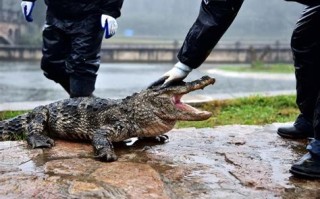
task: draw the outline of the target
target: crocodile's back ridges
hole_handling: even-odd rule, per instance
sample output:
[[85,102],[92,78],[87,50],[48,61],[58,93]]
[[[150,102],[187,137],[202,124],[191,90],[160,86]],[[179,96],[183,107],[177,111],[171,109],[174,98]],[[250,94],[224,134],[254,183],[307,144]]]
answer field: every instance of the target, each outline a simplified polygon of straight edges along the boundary
[[105,99],[94,97],[90,98],[81,97],[77,98],[72,98],[53,103],[44,107],[48,110],[48,119],[47,124],[49,128],[49,135],[55,137],[66,139],[71,139],[88,140],[94,130],[104,124],[108,118],[105,113],[109,111],[113,107],[118,105],[120,101],[119,100]]
[[19,140],[23,138],[25,133],[27,129],[28,118],[28,114],[23,114],[11,119],[7,120],[0,121],[0,141],[5,140]]

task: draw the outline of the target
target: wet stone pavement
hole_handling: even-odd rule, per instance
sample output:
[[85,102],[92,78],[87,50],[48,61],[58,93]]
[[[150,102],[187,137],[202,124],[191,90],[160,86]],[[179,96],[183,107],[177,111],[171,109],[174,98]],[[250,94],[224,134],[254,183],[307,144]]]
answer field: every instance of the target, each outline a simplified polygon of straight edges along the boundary
[[272,124],[264,126],[242,126],[238,125],[201,129],[175,129],[168,133],[170,137],[170,142],[163,144],[148,142],[143,140],[137,141],[130,146],[115,146],[115,150],[119,158],[117,162],[105,163],[94,160],[90,143],[76,143],[64,141],[56,141],[56,146],[50,149],[29,149],[24,141],[16,142],[0,142],[0,198],[45,198],[49,199],[62,198],[137,198],[142,199],[159,198],[163,199],[176,198],[234,198],[238,199],[245,198],[320,198],[320,181],[312,180],[302,180],[294,177],[288,172],[292,163],[305,153],[306,140],[295,141],[283,139],[276,135],[275,131],[280,124]]

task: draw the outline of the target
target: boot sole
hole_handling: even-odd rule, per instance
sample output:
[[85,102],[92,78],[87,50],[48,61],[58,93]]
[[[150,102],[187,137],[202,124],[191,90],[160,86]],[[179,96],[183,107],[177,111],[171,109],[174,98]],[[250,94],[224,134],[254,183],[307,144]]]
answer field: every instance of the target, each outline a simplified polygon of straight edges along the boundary
[[299,135],[285,134],[278,131],[277,130],[277,134],[282,137],[284,138],[293,139],[304,139],[309,137],[311,136],[305,135]]
[[292,169],[288,170],[293,174],[297,176],[297,177],[301,177],[311,179],[318,179],[320,178],[320,174],[310,174],[300,171]]

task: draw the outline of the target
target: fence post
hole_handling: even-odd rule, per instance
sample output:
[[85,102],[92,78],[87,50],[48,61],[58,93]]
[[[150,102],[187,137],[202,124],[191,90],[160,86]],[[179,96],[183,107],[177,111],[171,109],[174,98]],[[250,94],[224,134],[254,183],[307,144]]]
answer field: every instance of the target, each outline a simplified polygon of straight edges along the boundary
[[172,57],[172,63],[174,63],[178,61],[177,57],[177,53],[179,48],[179,44],[178,40],[174,40],[173,44]]
[[278,39],[275,43],[276,51],[276,59],[275,57],[276,62],[279,62],[280,58],[280,42]]

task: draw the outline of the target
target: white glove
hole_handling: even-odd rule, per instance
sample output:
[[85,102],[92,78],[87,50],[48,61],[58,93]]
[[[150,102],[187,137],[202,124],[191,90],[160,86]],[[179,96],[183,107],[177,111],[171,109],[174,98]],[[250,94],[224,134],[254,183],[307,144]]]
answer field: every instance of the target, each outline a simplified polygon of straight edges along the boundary
[[105,28],[105,38],[107,39],[113,36],[116,32],[118,28],[118,25],[116,19],[108,15],[102,14],[101,19],[101,26],[104,30]]
[[22,12],[26,20],[26,21],[31,22],[33,21],[32,14],[33,9],[34,5],[34,2],[28,1],[23,1],[22,0],[21,5]]
[[150,85],[148,88],[150,88],[154,86],[157,86],[162,84],[161,88],[164,88],[169,86],[174,82],[182,81],[182,80],[188,76],[188,74],[193,70],[190,67],[180,62],[177,62],[174,67],[163,75],[162,76],[162,77]]

